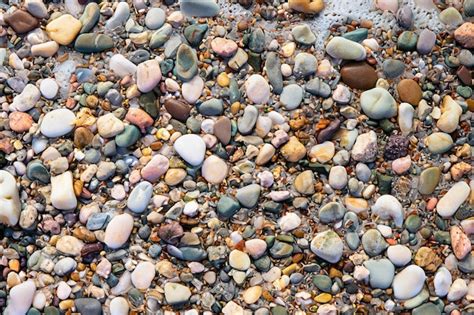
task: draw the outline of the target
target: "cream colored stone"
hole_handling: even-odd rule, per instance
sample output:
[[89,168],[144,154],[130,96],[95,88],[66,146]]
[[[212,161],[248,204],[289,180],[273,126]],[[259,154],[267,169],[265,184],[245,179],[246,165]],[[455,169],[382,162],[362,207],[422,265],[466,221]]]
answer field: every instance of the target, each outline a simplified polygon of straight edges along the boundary
[[69,14],[64,14],[48,23],[46,27],[46,31],[49,37],[59,44],[64,45],[68,45],[73,42],[82,27],[82,23],[80,21]]

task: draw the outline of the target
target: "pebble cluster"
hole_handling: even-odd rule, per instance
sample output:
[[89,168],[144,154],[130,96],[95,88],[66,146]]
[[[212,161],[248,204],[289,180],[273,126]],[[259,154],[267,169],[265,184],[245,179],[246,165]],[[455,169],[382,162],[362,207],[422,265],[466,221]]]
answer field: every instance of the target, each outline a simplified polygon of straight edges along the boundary
[[474,314],[474,256],[472,245],[474,230],[474,178],[473,173],[474,123],[474,0],[415,1],[418,6],[432,6],[445,29],[441,32],[415,27],[416,12],[398,0],[375,0],[373,11],[396,18],[397,27],[385,27],[368,20],[350,20],[333,26],[322,50],[315,45],[319,35],[306,23],[325,10],[323,0],[227,0],[252,13],[250,18],[225,14],[216,0],[45,1],[41,0],[9,1],[0,5],[0,310],[6,315],[69,314],[97,315],[166,314],[284,315],[289,314]]

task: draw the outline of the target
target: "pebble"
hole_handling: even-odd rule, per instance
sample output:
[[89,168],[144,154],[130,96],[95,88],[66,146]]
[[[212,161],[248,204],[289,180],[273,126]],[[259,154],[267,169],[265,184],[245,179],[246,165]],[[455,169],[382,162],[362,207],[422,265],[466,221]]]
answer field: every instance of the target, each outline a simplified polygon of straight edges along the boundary
[[34,280],[28,280],[11,288],[7,307],[5,312],[9,314],[26,314],[30,308],[33,302],[34,297],[36,290],[36,286]]
[[[46,25],[46,31],[49,37],[56,42],[61,45],[68,45],[72,43],[80,31],[82,26],[80,21],[69,14],[64,14],[53,20]],[[63,25],[69,25],[66,29]]]
[[457,9],[453,7],[449,7],[439,13],[439,20],[444,23],[444,24],[450,28],[454,28],[458,26],[463,23],[463,19],[462,16]]
[[196,76],[187,82],[184,82],[182,86],[182,91],[183,97],[188,103],[193,104],[199,99],[202,93],[204,86],[204,82],[200,76]]
[[135,268],[131,274],[131,280],[133,284],[136,288],[141,290],[145,290],[149,288],[155,275],[155,266],[152,262],[144,261],[138,264]]
[[130,16],[130,8],[127,2],[119,2],[117,6],[114,13],[111,18],[106,21],[105,27],[110,30],[113,30],[125,24],[125,23],[128,19]]
[[452,137],[448,134],[440,132],[434,132],[424,139],[425,144],[431,153],[436,154],[440,154],[444,153],[448,151],[452,148],[453,144],[453,142]]
[[184,135],[178,138],[175,142],[173,146],[175,150],[179,155],[182,158],[188,163],[192,165],[192,166],[196,166],[200,165],[204,161],[206,149],[206,145],[202,138],[196,135],[188,134],[189,135]]
[[224,58],[229,58],[236,54],[238,48],[237,44],[233,41],[225,38],[217,37],[212,40],[211,45],[213,51],[218,55]]
[[136,71],[137,79],[137,87],[141,92],[146,93],[152,91],[155,87],[160,81],[162,76],[159,63],[155,60],[148,60],[141,63],[137,66],[137,73]]
[[196,76],[198,72],[196,52],[192,48],[185,44],[181,44],[178,49],[176,55],[176,63],[175,68],[176,76],[181,80],[185,82],[189,81]]
[[420,32],[416,48],[419,53],[425,55],[430,53],[435,45],[436,41],[436,34],[432,31],[428,29],[424,29]]
[[59,87],[55,80],[51,78],[47,78],[43,80],[42,79],[40,86],[40,91],[43,96],[44,97],[48,99],[54,99],[57,95],[59,88]]
[[204,178],[211,184],[219,184],[225,179],[227,175],[228,169],[226,162],[220,158],[214,155],[210,155],[212,156],[207,157],[202,165],[201,171]]
[[27,12],[23,10],[15,10],[15,11],[5,14],[3,17],[4,22],[10,26],[15,32],[20,34],[29,32],[38,27],[39,23],[38,19],[33,16]]
[[346,64],[342,67],[340,72],[342,81],[351,88],[363,90],[368,90],[374,88],[378,79],[375,69],[366,62],[351,62]]
[[347,173],[346,169],[342,166],[333,166],[330,171],[329,176],[329,184],[332,188],[341,190],[342,189],[347,185],[348,178],[347,177]]
[[73,130],[76,117],[74,113],[70,110],[65,108],[60,108],[47,113],[43,118],[40,129],[43,135],[49,138],[54,138],[63,136],[67,134]]
[[364,262],[364,266],[368,269],[370,273],[369,278],[370,284],[372,288],[386,289],[390,287],[394,278],[395,274],[395,268],[393,264],[387,259],[382,259],[378,260],[369,260]]
[[283,216],[278,220],[278,224],[281,230],[285,232],[288,232],[293,230],[299,227],[301,223],[301,219],[297,214],[293,213],[287,213],[287,214]]
[[135,213],[140,213],[144,212],[148,205],[153,193],[153,187],[151,183],[147,181],[143,181],[134,187],[129,196],[127,202],[127,207]]
[[336,263],[341,259],[343,251],[343,242],[335,232],[331,230],[326,230],[328,231],[321,232],[316,235],[311,242],[311,251],[321,258],[331,263]]
[[123,297],[116,297],[111,300],[109,308],[111,315],[128,315],[129,313],[129,305],[127,300]]
[[367,162],[372,162],[375,160],[377,152],[377,136],[374,131],[370,131],[370,132],[359,135],[356,139],[354,144],[352,148],[351,155],[353,159],[357,161],[366,163]]
[[296,26],[292,29],[291,33],[296,42],[303,45],[311,45],[316,41],[316,37],[315,35],[307,24],[301,24]]
[[243,116],[238,120],[238,129],[241,134],[245,135],[251,133],[257,121],[258,115],[258,110],[255,106],[249,105],[245,107]]
[[327,43],[326,47],[326,51],[331,57],[339,59],[348,60],[362,60],[366,58],[366,52],[363,46],[360,44],[350,40],[343,37],[335,36]]
[[82,248],[84,247],[84,243],[80,240],[77,238],[73,236],[65,235],[60,238],[56,244],[56,249],[66,255],[73,256],[79,256],[81,253]]
[[11,112],[8,117],[9,121],[9,127],[14,131],[18,133],[20,133],[27,132],[31,127],[33,123],[33,120],[31,116],[26,113],[20,112]]
[[10,111],[19,111],[24,112],[28,111],[34,107],[37,103],[41,97],[41,93],[39,89],[35,86],[31,84],[27,84],[21,93],[14,97],[13,101],[10,106]]
[[133,217],[126,213],[124,213],[113,217],[110,222],[109,222],[105,231],[104,243],[111,249],[117,249],[123,246],[128,240],[133,228]]
[[370,118],[379,120],[393,117],[397,115],[397,107],[396,103],[394,99],[387,90],[377,87],[366,91],[361,94],[360,100],[362,109],[366,115]]
[[166,16],[165,11],[164,11],[160,8],[151,8],[147,13],[145,19],[145,24],[148,29],[155,30],[160,28],[165,22]]
[[470,189],[469,185],[462,181],[453,185],[443,197],[439,201],[436,206],[437,213],[444,218],[448,218],[452,216],[464,202],[468,197],[470,193]]
[[239,250],[234,250],[230,252],[229,257],[229,265],[233,268],[235,269],[244,271],[250,268],[250,266],[251,262],[249,257],[246,253]]
[[298,77],[306,77],[311,75],[315,73],[317,68],[317,64],[318,62],[315,56],[311,54],[304,52],[302,52],[297,54],[294,60],[295,64],[294,63],[293,73]]
[[412,298],[418,294],[423,288],[426,277],[425,273],[422,268],[415,265],[410,265],[399,272],[395,277],[393,281],[392,286],[395,298],[405,300]]
[[314,14],[318,13],[322,11],[324,7],[324,2],[320,0],[288,0],[288,4],[290,8],[296,11],[305,13],[310,14]]
[[197,2],[192,0],[181,0],[180,5],[181,10],[186,16],[201,17],[209,17],[216,16],[219,12],[220,6],[213,0],[205,0]]
[[449,270],[445,267],[440,267],[436,273],[433,282],[436,294],[439,297],[445,297],[448,293],[452,283],[452,276]]
[[73,183],[73,177],[72,172],[68,171],[56,176],[51,176],[51,202],[53,206],[57,209],[62,210],[74,210],[77,206],[77,200],[74,192]]
[[109,66],[110,70],[114,72],[116,74],[121,77],[124,77],[128,75],[133,75],[135,74],[137,70],[137,66],[129,60],[124,56],[120,54],[115,54],[110,58],[109,62]]
[[456,279],[454,281],[449,289],[447,297],[448,301],[457,301],[461,299],[466,295],[468,291],[468,287],[464,279]]
[[299,86],[295,84],[291,84],[284,87],[280,96],[280,101],[287,111],[288,110],[293,110],[299,107],[300,104],[303,99],[303,89]]
[[404,266],[410,262],[411,260],[411,252],[409,248],[403,245],[392,245],[394,246],[389,246],[387,249],[387,256],[390,260],[396,267],[400,267]]
[[265,104],[269,100],[270,96],[270,87],[267,81],[260,75],[252,75],[245,81],[245,89],[247,97],[255,104]]

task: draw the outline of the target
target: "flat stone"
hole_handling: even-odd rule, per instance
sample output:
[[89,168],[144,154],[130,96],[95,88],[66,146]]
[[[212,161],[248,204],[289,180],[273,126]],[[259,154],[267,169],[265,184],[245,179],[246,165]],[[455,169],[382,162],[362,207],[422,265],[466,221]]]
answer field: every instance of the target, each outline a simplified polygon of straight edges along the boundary
[[75,237],[73,236],[65,235],[60,237],[56,244],[56,249],[62,253],[66,255],[73,256],[80,256],[82,248],[83,248],[84,244],[82,241]]
[[447,152],[451,149],[453,145],[453,141],[452,137],[448,134],[441,132],[434,132],[425,138],[424,141],[425,144],[428,148],[431,153],[436,154],[441,154]]
[[388,245],[383,237],[379,231],[375,229],[370,229],[364,233],[362,237],[362,245],[364,249],[365,252],[371,257],[379,255],[383,252],[384,252]]
[[409,299],[417,295],[423,288],[426,277],[425,273],[422,268],[415,265],[410,265],[404,269],[396,275],[393,281],[392,286],[394,293],[395,298],[404,300]]
[[272,87],[272,92],[276,94],[280,94],[283,90],[283,78],[281,70],[281,63],[278,54],[274,52],[269,52],[266,59],[265,64],[265,70],[268,76],[269,82]]
[[98,4],[94,2],[89,2],[85,8],[84,9],[83,13],[79,19],[82,25],[80,32],[81,33],[86,33],[92,30],[94,27],[98,22],[100,18],[100,10]]
[[270,96],[270,87],[267,81],[260,75],[254,74],[247,79],[245,83],[245,89],[247,96],[253,103],[258,104],[264,104],[269,100]]
[[76,37],[79,33],[82,27],[82,25],[80,21],[69,14],[64,14],[53,20],[47,24],[46,29],[48,36],[56,42],[61,45],[68,45],[73,42]]
[[284,87],[282,92],[280,96],[280,103],[284,106],[286,110],[293,110],[299,107],[299,106],[303,99],[303,90],[299,85],[295,84],[291,84]]
[[250,268],[250,266],[251,262],[249,257],[246,253],[239,250],[232,250],[229,255],[229,265],[233,268],[235,269],[244,271]]
[[383,66],[383,72],[385,76],[389,79],[393,79],[398,77],[402,75],[405,71],[405,63],[399,60],[391,59],[386,59],[383,63],[382,68]]
[[67,134],[72,131],[75,125],[74,122],[76,118],[75,114],[71,110],[64,108],[60,108],[47,113],[43,118],[40,129],[42,134],[49,138],[53,138],[60,137]]
[[147,13],[145,19],[145,24],[148,29],[152,29],[153,30],[158,29],[164,24],[166,19],[166,15],[165,11],[160,8],[151,8]]
[[342,256],[343,250],[343,242],[335,232],[331,230],[326,230],[328,231],[321,232],[316,235],[311,242],[311,251],[321,258],[331,263],[335,263],[339,261]]
[[165,174],[169,167],[169,159],[161,154],[157,154],[149,161],[141,171],[141,175],[143,179],[153,183],[159,180],[160,177]]
[[386,289],[390,287],[392,283],[393,279],[395,275],[395,268],[393,264],[387,259],[382,259],[378,260],[369,260],[364,262],[364,266],[370,271],[369,279],[371,288],[376,289]]
[[180,1],[180,9],[184,14],[188,16],[199,17],[211,17],[215,16],[219,13],[220,9],[219,5],[213,0],[203,0],[198,2],[194,0],[184,0]]
[[397,105],[394,99],[387,90],[377,87],[366,91],[361,94],[360,100],[362,109],[366,115],[370,118],[379,120],[393,117],[397,115]]
[[185,122],[189,116],[191,109],[191,107],[185,102],[181,100],[171,99],[166,99],[164,103],[165,108],[170,115],[174,118],[180,121]]
[[39,22],[36,18],[26,11],[17,9],[14,12],[3,15],[3,20],[17,33],[21,34],[31,31],[39,26]]
[[236,197],[239,202],[242,206],[247,208],[251,208],[255,207],[258,201],[260,194],[261,189],[260,185],[256,184],[253,184],[246,186],[237,190]]
[[194,166],[200,165],[204,160],[206,149],[206,144],[200,136],[192,134],[187,134],[189,135],[184,135],[178,138],[175,142],[173,146],[175,150],[180,156],[182,158],[188,163]]
[[431,167],[422,171],[422,172],[420,176],[418,187],[418,191],[422,194],[432,194],[436,188],[439,182],[441,175],[441,170],[437,167]]
[[197,75],[198,71],[198,62],[196,54],[194,50],[189,46],[185,44],[181,44],[177,51],[176,58],[175,71],[177,78],[185,82],[189,81]]
[[436,41],[436,34],[432,31],[428,29],[424,29],[420,32],[416,48],[418,52],[419,53],[423,55],[429,54],[432,50],[435,45]]
[[422,98],[422,91],[420,87],[416,81],[409,79],[404,79],[399,82],[397,86],[397,90],[399,97],[402,102],[406,102],[411,104],[415,106],[419,103]]
[[77,311],[82,314],[98,315],[102,315],[102,306],[99,300],[98,300],[94,298],[80,298],[74,300],[74,304],[76,308]]
[[258,115],[258,110],[255,106],[249,105],[247,105],[244,110],[244,113],[242,117],[238,119],[238,129],[241,134],[246,135],[251,133],[257,121]]
[[62,210],[71,210],[77,208],[77,200],[74,192],[73,183],[73,176],[71,172],[67,171],[60,175],[54,176],[51,177],[51,202],[53,206],[57,209]]
[[202,166],[201,171],[202,175],[209,183],[214,184],[219,184],[227,177],[228,169],[226,162],[220,158],[215,155],[211,155],[205,160]]
[[325,223],[323,224],[332,223],[342,220],[346,211],[346,209],[341,203],[337,202],[330,202],[320,208],[318,214],[320,222]]
[[327,43],[326,48],[326,53],[332,57],[337,59],[350,60],[362,60],[366,58],[366,52],[364,47],[360,44],[350,40],[343,37],[335,36]]
[[134,187],[129,196],[127,203],[127,207],[132,211],[136,213],[140,213],[144,212],[148,205],[153,193],[153,187],[151,183],[144,180]]
[[21,204],[18,190],[15,177],[8,172],[0,169],[0,205],[1,203],[0,212],[0,222],[8,226],[14,226],[17,224],[20,217],[21,208]]
[[80,34],[77,38],[74,45],[74,49],[79,52],[88,54],[93,53],[99,53],[114,47],[113,39],[109,36],[104,34],[84,33],[86,34]]
[[292,29],[291,33],[296,42],[303,45],[310,45],[314,44],[316,40],[316,36],[315,35],[307,24],[299,24],[301,25],[297,25]]
[[232,127],[230,119],[224,116],[220,116],[222,117],[218,118],[214,125],[214,134],[222,144],[226,145],[230,142],[232,134]]

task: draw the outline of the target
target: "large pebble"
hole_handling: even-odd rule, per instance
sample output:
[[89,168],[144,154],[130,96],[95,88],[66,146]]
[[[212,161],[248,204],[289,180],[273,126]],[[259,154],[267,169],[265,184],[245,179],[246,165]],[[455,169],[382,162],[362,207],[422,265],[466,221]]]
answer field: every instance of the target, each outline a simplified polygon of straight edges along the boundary
[[270,96],[270,87],[268,83],[265,78],[258,74],[254,74],[247,79],[245,83],[245,88],[247,96],[253,103],[258,104],[265,104],[269,100]]
[[17,224],[20,216],[21,209],[21,205],[18,188],[17,187],[15,177],[8,172],[0,169],[0,222],[9,226],[13,226]]
[[373,214],[378,216],[381,220],[386,220],[390,219],[393,220],[396,226],[401,227],[403,224],[404,216],[404,212],[403,208],[401,204],[394,196],[390,195],[381,195],[377,200],[371,209]]
[[74,192],[73,183],[73,176],[71,172],[67,171],[60,175],[54,176],[51,177],[51,202],[53,206],[57,209],[62,210],[71,210],[77,208],[77,200]]
[[449,270],[445,267],[440,267],[436,273],[434,277],[434,281],[433,282],[435,290],[436,295],[439,297],[443,297],[447,295],[451,286],[452,282],[452,276]]
[[156,182],[161,176],[165,174],[169,167],[169,159],[161,154],[158,154],[153,156],[153,157],[145,166],[141,171],[141,175],[143,179],[148,181],[152,183]]
[[130,8],[127,2],[119,2],[112,17],[105,22],[105,27],[110,30],[116,29],[117,28],[125,24],[125,23],[128,19],[130,15]]
[[47,79],[42,80],[40,86],[40,91],[43,96],[48,99],[54,99],[58,93],[59,87],[55,80],[51,78],[45,78]]
[[153,192],[153,187],[151,183],[147,181],[143,181],[136,185],[128,197],[127,206],[129,209],[136,213],[140,213],[144,212],[147,207],[149,202],[151,199]]
[[443,197],[439,201],[436,206],[438,214],[444,218],[450,218],[457,210],[461,205],[468,197],[471,191],[469,185],[462,181],[453,185]]
[[251,262],[249,257],[246,253],[239,250],[234,250],[230,252],[229,257],[229,265],[233,268],[239,270],[245,271],[245,270],[249,269]]
[[189,288],[181,284],[177,283],[167,282],[164,286],[164,291],[166,302],[171,305],[179,305],[183,304],[187,302],[191,296],[191,292]]
[[285,107],[286,110],[293,110],[299,107],[300,104],[303,99],[303,90],[299,85],[295,84],[291,84],[284,87],[282,92],[280,96],[280,100],[281,104]]
[[373,89],[366,91],[361,94],[360,100],[362,109],[367,116],[373,119],[382,119],[389,118],[393,117],[397,115],[397,105],[394,99],[388,91],[382,88],[373,88]]
[[31,306],[33,302],[34,297],[36,290],[36,286],[34,280],[29,280],[17,285],[10,290],[9,294],[9,298],[7,303],[7,307],[4,314],[18,315],[22,315],[27,313]]
[[127,299],[123,297],[116,297],[111,300],[109,307],[110,313],[112,315],[128,315],[129,313],[129,307]]
[[342,241],[339,237],[335,232],[331,230],[326,230],[328,231],[321,232],[316,235],[311,242],[311,251],[315,253],[319,257],[331,263],[335,263],[339,261],[342,256],[344,246]]
[[182,88],[182,93],[183,97],[188,103],[193,104],[199,99],[202,93],[204,87],[204,83],[203,79],[199,76],[197,75],[189,81],[183,83]]
[[387,255],[390,260],[395,266],[400,267],[401,267],[407,264],[411,261],[411,258],[412,254],[409,248],[403,245],[394,245],[387,248]]
[[355,142],[352,148],[351,155],[354,160],[361,162],[372,162],[376,159],[377,151],[377,134],[372,130],[368,132],[363,134],[362,134],[357,137]]
[[434,154],[440,154],[444,153],[448,151],[452,148],[453,144],[453,140],[451,136],[449,134],[441,132],[434,132],[425,138],[424,142],[426,146],[427,146],[430,152]]
[[218,4],[217,4],[215,0],[202,0],[198,1],[192,0],[180,0],[180,6],[181,10],[184,14],[188,16],[199,17],[211,17],[216,16],[219,12],[220,8]]
[[126,213],[115,216],[115,217],[109,222],[105,231],[104,243],[111,249],[115,249],[119,248],[125,244],[128,240],[133,228],[133,217]]
[[366,52],[364,47],[360,44],[356,42],[350,40],[343,37],[336,36],[331,39],[326,46],[326,53],[330,55],[331,57],[339,59],[350,60],[362,60],[366,58]]
[[82,23],[76,18],[69,14],[64,14],[53,20],[46,25],[46,31],[49,37],[59,44],[62,45],[68,45],[73,42],[76,37],[80,31],[82,27]]
[[60,137],[67,134],[73,130],[75,124],[74,122],[76,118],[75,114],[70,110],[66,108],[60,108],[47,113],[43,118],[40,129],[43,135],[49,138],[53,138]]
[[131,275],[131,280],[133,284],[136,288],[141,290],[145,290],[149,288],[152,282],[155,275],[155,265],[148,261],[142,261],[136,266]]
[[152,91],[155,87],[160,81],[162,76],[160,66],[157,60],[153,59],[149,60],[143,62],[138,65],[136,73],[137,77],[137,87],[141,92],[146,93]]
[[122,120],[118,119],[113,113],[109,113],[99,117],[97,120],[97,126],[98,132],[102,137],[106,138],[110,138],[115,136],[122,132],[124,130],[125,126]]
[[165,11],[160,8],[151,8],[147,13],[145,19],[145,23],[146,27],[153,30],[158,29],[164,24],[166,18],[166,14]]
[[238,129],[241,134],[245,135],[251,133],[257,121],[258,115],[258,111],[257,107],[250,105],[249,105],[245,107],[243,116],[238,120]]
[[220,184],[227,176],[228,171],[228,167],[225,161],[215,155],[212,155],[205,159],[201,169],[202,175],[206,180],[208,182],[212,184]]
[[19,111],[24,112],[29,110],[34,107],[41,97],[41,93],[39,89],[35,85],[31,84],[27,84],[19,95],[15,96],[11,105],[10,106],[10,111]]
[[80,256],[82,248],[83,248],[84,244],[81,240],[73,236],[67,235],[65,235],[60,237],[56,244],[56,249],[62,253],[66,255],[73,256]]
[[204,141],[200,136],[192,134],[187,134],[189,135],[184,135],[180,137],[175,141],[174,146],[175,151],[181,156],[185,161],[193,166],[197,166],[201,164],[204,160],[206,149],[206,145]]
[[379,260],[369,260],[364,262],[364,266],[370,271],[369,279],[371,288],[376,289],[385,289],[389,288],[392,283],[395,273],[395,268],[393,264],[387,259],[381,259]]
[[426,277],[424,270],[420,267],[415,265],[410,265],[397,274],[394,279],[392,285],[394,293],[395,298],[404,300],[409,299],[417,295],[423,288]]
[[115,54],[110,58],[109,63],[109,69],[119,76],[122,77],[129,75],[133,75],[135,74],[137,70],[137,66],[124,56],[120,54]]

